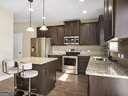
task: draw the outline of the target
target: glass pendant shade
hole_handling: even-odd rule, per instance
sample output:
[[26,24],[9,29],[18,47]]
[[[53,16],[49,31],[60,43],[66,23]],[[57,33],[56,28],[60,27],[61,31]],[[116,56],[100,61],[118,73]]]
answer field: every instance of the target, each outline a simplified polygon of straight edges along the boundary
[[42,31],[47,31],[48,30],[47,26],[43,24],[40,29]]
[[28,32],[34,32],[34,28],[30,26],[31,27],[29,27],[25,30]]
[[42,16],[43,24],[40,29],[42,31],[47,31],[48,29],[46,25],[45,26],[45,21],[46,17],[45,16],[45,11],[44,13],[45,9],[45,0],[43,0],[42,4],[43,2],[42,6],[43,4],[42,8],[43,10],[42,14],[43,12]]

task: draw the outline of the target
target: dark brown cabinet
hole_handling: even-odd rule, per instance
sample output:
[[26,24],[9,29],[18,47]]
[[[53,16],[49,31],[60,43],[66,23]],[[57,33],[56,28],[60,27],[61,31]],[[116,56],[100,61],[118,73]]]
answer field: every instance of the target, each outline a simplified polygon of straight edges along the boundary
[[79,36],[80,28],[80,20],[76,20],[72,21],[65,21],[64,24],[65,29],[64,36]]
[[93,76],[89,76],[89,96],[127,96],[128,94],[128,90],[127,92],[128,86],[127,88],[128,84],[128,80],[126,79],[113,78],[103,77]]
[[98,26],[99,38],[99,43],[100,45],[104,45],[105,44],[104,35],[104,16],[102,15],[100,15],[98,21]]
[[44,32],[39,30],[39,26],[37,29],[37,37],[46,37],[51,38],[51,44],[54,45],[63,45],[64,43],[64,26],[62,25],[58,25],[60,26],[48,26],[48,31],[46,31]]
[[116,18],[115,20],[116,22],[115,29],[115,33],[116,37],[123,38],[127,38],[128,36],[128,0],[115,0],[116,2],[115,1],[116,8],[116,12],[115,10],[116,14]]
[[90,56],[79,56],[78,59],[78,74],[86,75],[85,74],[85,73],[89,60]]
[[64,36],[79,36],[80,41],[80,45],[99,45],[100,37],[100,33],[98,29],[98,22],[93,22],[81,24],[80,23],[79,19],[78,21],[67,21],[66,20],[65,25],[52,26],[48,26],[48,28],[49,30],[44,32],[39,30],[40,27],[37,28],[37,37],[47,37],[51,38],[51,44],[54,45],[64,45]]
[[100,32],[98,30],[98,23],[96,22],[90,22],[92,23],[87,23],[81,24],[80,31],[80,45],[98,45],[99,43],[99,38]]
[[57,65],[56,63],[57,69],[57,71],[62,72],[62,56],[60,55],[50,55],[47,57],[58,58],[58,60],[56,61]]
[[107,41],[111,39],[115,36],[115,2],[114,1],[116,0],[104,0],[104,37],[105,41]]

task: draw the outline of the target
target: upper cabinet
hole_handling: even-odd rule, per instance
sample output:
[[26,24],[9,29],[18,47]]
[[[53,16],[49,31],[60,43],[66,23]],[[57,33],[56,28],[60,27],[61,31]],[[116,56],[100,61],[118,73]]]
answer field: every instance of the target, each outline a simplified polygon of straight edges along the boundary
[[64,43],[64,26],[63,25],[60,25],[56,26],[48,26],[48,31],[40,31],[39,29],[40,27],[37,28],[37,37],[46,37],[51,38],[51,44],[54,45],[63,45]]
[[63,45],[64,43],[64,26],[62,25],[58,26],[53,26],[49,27],[49,33],[51,37],[52,46],[53,45]]
[[80,20],[75,20],[73,21],[65,21],[64,24],[64,30],[65,28],[64,36],[79,36],[80,30]]
[[96,22],[90,22],[92,23],[87,23],[81,24],[80,31],[80,45],[98,45],[99,43],[99,36],[100,34],[98,30],[98,23]]
[[104,10],[105,8],[104,13],[104,33],[105,41],[107,41],[113,38],[113,37],[122,38],[128,38],[128,31],[127,33],[128,27],[128,18],[127,20],[128,16],[128,0],[105,0],[105,4],[104,2],[105,7]]
[[51,44],[54,45],[64,45],[64,36],[79,36],[80,40],[80,45],[98,45],[99,43],[99,35],[98,26],[98,22],[94,22],[82,24],[81,25],[80,21],[76,20],[78,21],[67,21],[66,20],[65,25],[52,26],[48,26],[48,31],[40,31],[39,29],[40,27],[37,28],[37,37],[50,37],[51,39]]
[[115,29],[114,31],[115,27],[115,12],[114,14],[115,11],[114,0],[104,0],[104,40],[107,41],[111,39],[115,36]]
[[115,32],[115,36],[119,38],[128,38],[128,0],[116,0],[115,5],[116,3],[116,12],[115,10],[116,14],[116,18],[115,21],[116,19]]

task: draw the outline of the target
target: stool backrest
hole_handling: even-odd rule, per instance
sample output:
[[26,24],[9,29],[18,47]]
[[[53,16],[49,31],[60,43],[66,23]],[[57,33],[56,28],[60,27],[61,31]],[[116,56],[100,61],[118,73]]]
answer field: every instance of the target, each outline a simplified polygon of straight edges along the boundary
[[19,65],[19,69],[24,70],[22,71],[27,70],[31,70],[32,68],[32,63],[22,63],[20,64]]
[[2,71],[5,73],[7,73],[9,68],[15,67],[15,62],[12,60],[4,59],[2,62]]

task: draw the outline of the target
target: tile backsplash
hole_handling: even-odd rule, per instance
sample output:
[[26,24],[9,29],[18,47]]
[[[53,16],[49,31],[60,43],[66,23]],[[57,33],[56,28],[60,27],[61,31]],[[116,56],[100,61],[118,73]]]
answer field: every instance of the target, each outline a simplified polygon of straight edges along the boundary
[[52,54],[66,54],[64,53],[70,50],[70,49],[74,49],[76,51],[80,51],[80,55],[91,55],[100,56],[101,54],[101,56],[105,55],[105,49],[103,47],[99,46],[83,46],[73,45],[69,45],[67,46],[52,46]]
[[[122,65],[125,67],[128,67],[128,38],[121,38],[123,39],[119,39],[116,41],[110,41],[109,44],[112,42],[115,42],[119,44],[113,44],[112,46],[113,48],[111,49],[115,49],[114,50],[110,50],[111,56],[115,59]],[[117,45],[118,45],[118,46],[117,47]],[[115,50],[116,49],[116,52]]]

